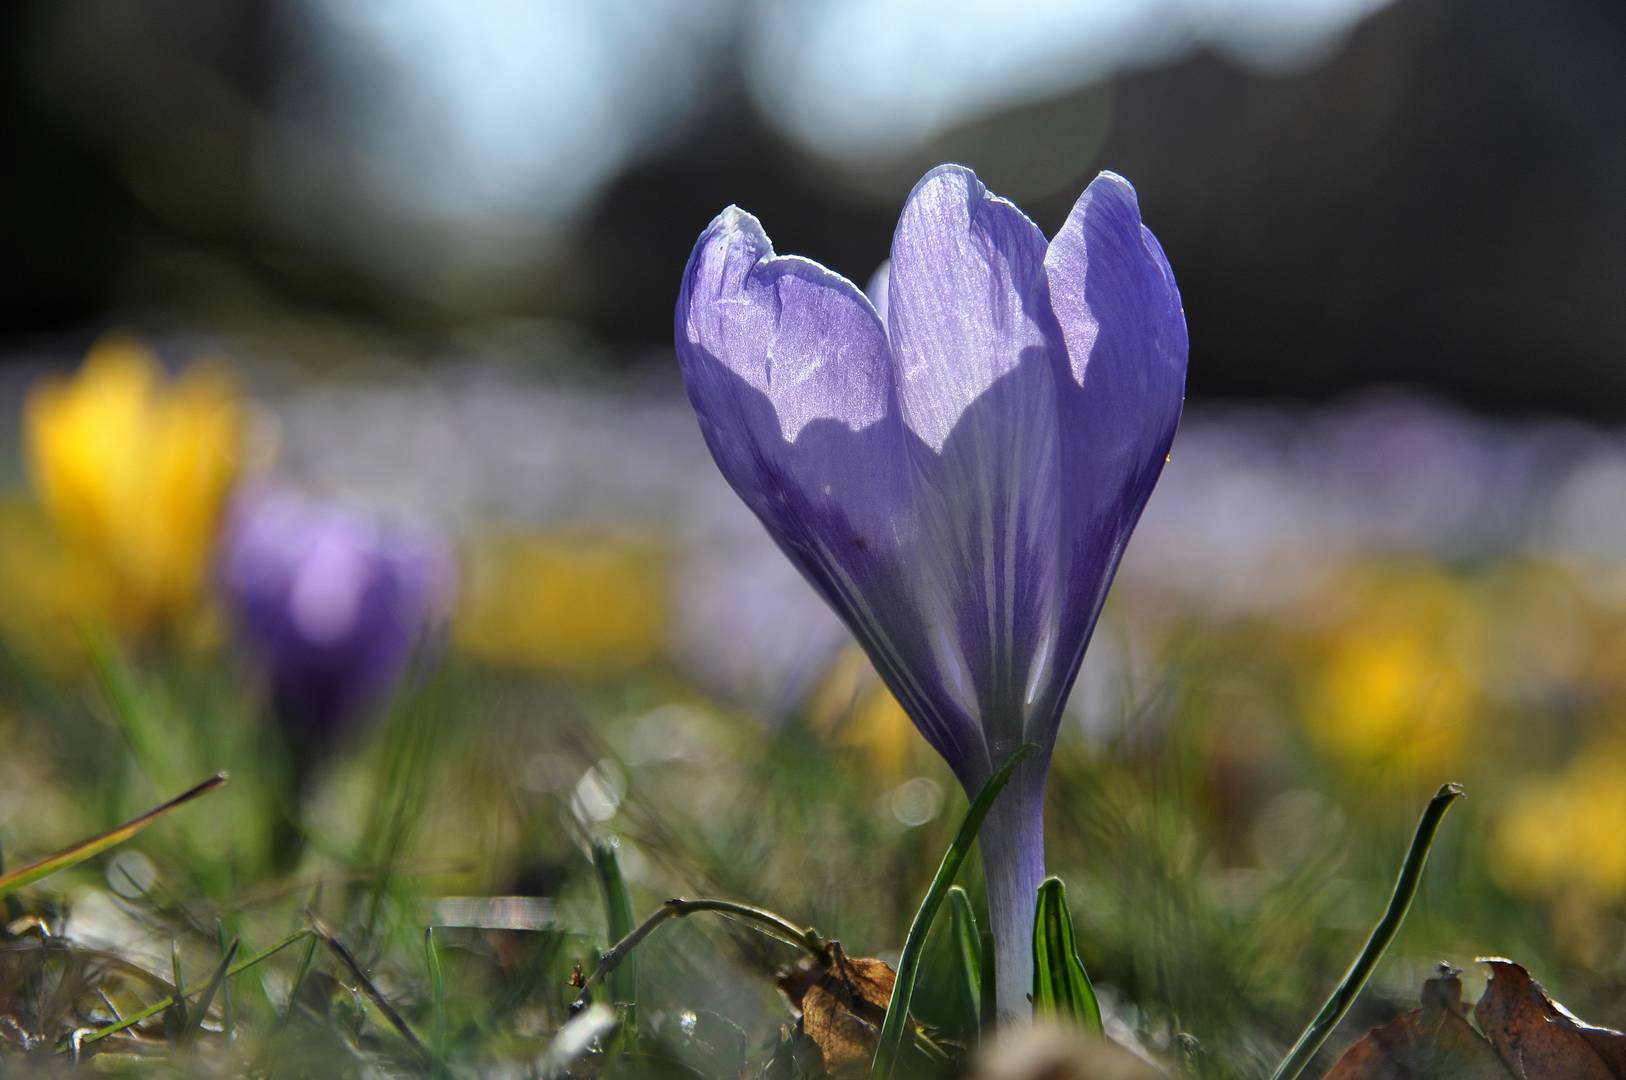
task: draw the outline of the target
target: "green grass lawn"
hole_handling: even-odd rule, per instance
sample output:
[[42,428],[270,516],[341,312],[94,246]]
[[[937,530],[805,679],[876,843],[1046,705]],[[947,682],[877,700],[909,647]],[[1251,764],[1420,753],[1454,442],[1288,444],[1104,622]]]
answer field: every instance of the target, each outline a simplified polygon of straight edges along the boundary
[[[376,724],[342,745],[295,802],[286,782],[286,755],[237,663],[221,651],[149,646],[130,655],[108,648],[80,668],[47,673],[10,650],[0,686],[0,839],[11,867],[103,830],[224,769],[230,783],[169,814],[126,844],[9,895],[0,952],[0,1060],[8,1071],[61,1069],[76,1055],[104,1070],[192,1075],[369,1075],[398,1072],[545,1074],[577,992],[573,982],[609,943],[610,925],[592,848],[613,839],[637,920],[673,896],[744,900],[840,940],[848,954],[896,961],[908,924],[966,804],[945,766],[910,732],[889,755],[854,734],[856,712],[833,721],[807,709],[773,722],[716,704],[662,664],[610,678],[568,680],[488,667],[455,653],[425,671]],[[1445,824],[1411,916],[1322,1061],[1369,1026],[1415,1005],[1419,984],[1441,959],[1463,967],[1473,995],[1479,954],[1513,955],[1579,1014],[1602,1023],[1622,1017],[1618,901],[1579,894],[1566,877],[1509,890],[1518,829],[1508,819],[1536,774],[1558,788],[1608,726],[1573,693],[1483,706],[1448,754],[1419,753],[1404,740],[1355,760],[1331,750],[1305,715],[1307,672],[1321,671],[1292,627],[1195,620],[1170,625],[1110,723],[1062,731],[1048,791],[1048,866],[1067,883],[1079,952],[1100,994],[1110,1033],[1174,1069],[1205,1077],[1264,1076],[1317,1008],[1380,914],[1419,809],[1443,779],[1464,781],[1471,795]],[[775,983],[799,951],[737,920],[702,913],[664,924],[635,950],[635,973],[594,991],[627,1020],[569,1066],[574,1075],[757,1076],[795,1019]],[[957,998],[945,918],[928,946],[913,1012],[950,1060],[977,1039]],[[905,1065],[923,1076],[955,1071],[920,1054]],[[960,878],[980,909],[980,872],[972,858]],[[1607,839],[1571,838],[1578,862],[1592,842],[1607,860]],[[158,1008],[181,983],[187,1007]]]

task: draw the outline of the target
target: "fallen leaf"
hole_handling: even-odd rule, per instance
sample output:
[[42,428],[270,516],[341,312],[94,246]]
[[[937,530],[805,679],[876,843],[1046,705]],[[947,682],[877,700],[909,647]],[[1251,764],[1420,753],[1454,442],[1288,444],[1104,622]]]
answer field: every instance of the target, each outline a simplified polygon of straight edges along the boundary
[[875,1050],[895,979],[894,969],[879,959],[848,957],[836,942],[831,944],[831,964],[827,967],[806,962],[780,978],[779,985],[794,1008],[800,1009],[803,1033],[819,1048],[826,1069],[833,1075],[867,1069]]
[[788,1024],[781,1027],[779,1040],[772,1055],[759,1075],[759,1080],[823,1080],[826,1074],[821,1054],[817,1047],[800,1029],[799,1023],[795,1028]]
[[1511,1075],[1494,1048],[1470,1025],[1465,1015],[1459,970],[1442,963],[1438,975],[1423,982],[1422,1007],[1374,1029],[1350,1047],[1327,1075],[1325,1080],[1404,1080],[1425,1077],[1435,1080],[1507,1080]]
[[1563,1078],[1570,1080],[1609,1080],[1626,1077],[1626,1034],[1585,1024],[1553,1001],[1523,967],[1506,959],[1485,958],[1493,976],[1474,1011],[1475,1018],[1514,1076],[1524,1080]]
[[1469,1023],[1461,998],[1460,973],[1447,965],[1423,985],[1422,1008],[1374,1029],[1347,1049],[1324,1080],[1407,1080],[1414,1077],[1455,1080],[1626,1080],[1626,1034],[1586,1024],[1550,998],[1522,966],[1505,959],[1485,958],[1493,975],[1472,1014],[1478,1029]]
[[777,987],[785,997],[792,1011],[800,1015],[806,992],[821,980],[828,969],[825,966],[803,956],[793,967],[779,971],[776,981]]

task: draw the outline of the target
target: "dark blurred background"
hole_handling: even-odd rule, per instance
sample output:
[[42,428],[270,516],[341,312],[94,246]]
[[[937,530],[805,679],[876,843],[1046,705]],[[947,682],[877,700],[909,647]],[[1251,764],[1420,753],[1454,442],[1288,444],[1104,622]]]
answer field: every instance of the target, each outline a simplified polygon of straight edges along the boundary
[[1369,383],[1417,384],[1501,413],[1568,411],[1605,419],[1626,415],[1626,5],[1614,0],[1109,0],[1001,5],[703,0],[602,3],[97,2],[39,0],[0,7],[6,258],[0,268],[0,354],[47,343],[73,353],[111,325],[288,340],[298,326],[359,328],[421,356],[473,329],[539,321],[585,329],[612,364],[654,363],[668,341],[676,280],[695,235],[727,202],[759,214],[780,250],[808,254],[862,282],[886,253],[896,212],[913,181],[933,162],[962,160],[1052,231],[1097,169],[1129,176],[1182,284],[1192,335],[1194,397],[1323,398]]

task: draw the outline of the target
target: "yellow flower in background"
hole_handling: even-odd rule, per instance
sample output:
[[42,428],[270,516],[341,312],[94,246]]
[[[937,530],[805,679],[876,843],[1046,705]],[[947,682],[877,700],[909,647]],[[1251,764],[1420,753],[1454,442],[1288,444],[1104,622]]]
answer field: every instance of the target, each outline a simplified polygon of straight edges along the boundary
[[46,513],[76,556],[103,568],[116,586],[106,620],[116,632],[141,634],[167,619],[192,613],[208,571],[223,507],[240,467],[245,412],[234,380],[220,364],[197,364],[176,378],[168,378],[152,354],[131,339],[107,338],[94,347],[74,378],[47,378],[31,390],[24,407],[24,449],[33,486]]
[[1592,911],[1626,897],[1626,741],[1618,734],[1604,734],[1583,745],[1572,760],[1560,773],[1524,781],[1501,805],[1491,844],[1491,870],[1501,885],[1513,892],[1558,898]]
[[1319,603],[1334,614],[1323,628],[1303,690],[1303,714],[1311,740],[1321,752],[1351,768],[1402,766],[1405,772],[1433,775],[1458,764],[1472,735],[1470,723],[1480,703],[1478,662],[1483,646],[1470,590],[1444,572],[1426,566],[1363,566],[1343,576]]
[[857,749],[875,773],[896,779],[908,774],[918,736],[909,718],[878,677],[861,649],[851,644],[839,654],[813,693],[808,712],[812,727],[842,746]]
[[0,597],[0,635],[38,667],[60,674],[69,671],[83,655],[79,627],[105,619],[117,603],[118,587],[106,566],[71,545],[65,545],[38,505],[28,498],[12,496],[0,500]]
[[454,625],[454,642],[461,651],[484,661],[569,676],[596,677],[621,673],[649,663],[663,654],[669,636],[671,598],[669,561],[658,544],[636,538],[581,532],[542,534],[495,530],[473,539],[467,549],[461,600]]

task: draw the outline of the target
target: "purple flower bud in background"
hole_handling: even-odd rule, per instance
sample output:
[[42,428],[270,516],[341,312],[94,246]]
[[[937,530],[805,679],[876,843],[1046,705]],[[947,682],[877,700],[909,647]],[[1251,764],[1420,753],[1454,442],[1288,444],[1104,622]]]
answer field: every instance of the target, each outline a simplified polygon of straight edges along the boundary
[[1044,876],[1042,792],[1059,719],[1122,553],[1164,464],[1182,408],[1188,343],[1180,297],[1161,247],[1141,222],[1135,192],[1123,178],[1103,172],[1085,191],[1051,241],[1013,204],[989,193],[969,169],[945,164],[926,174],[910,195],[894,235],[882,313],[849,280],[799,256],[777,256],[755,217],[728,208],[701,235],[685,271],[674,324],[683,378],[709,447],[722,473],[805,577],[843,619],[916,725],[972,794],[1022,742],[1040,745],[996,802],[982,832],[1001,1017],[1021,1016],[1031,984],[1031,937],[1036,888]]
[[383,703],[399,683],[414,652],[447,604],[452,580],[451,559],[436,539],[419,529],[375,519],[352,507],[311,501],[288,493],[259,491],[242,496],[233,507],[221,556],[221,581],[239,633],[265,668],[272,713],[287,740],[298,783],[355,721]]

